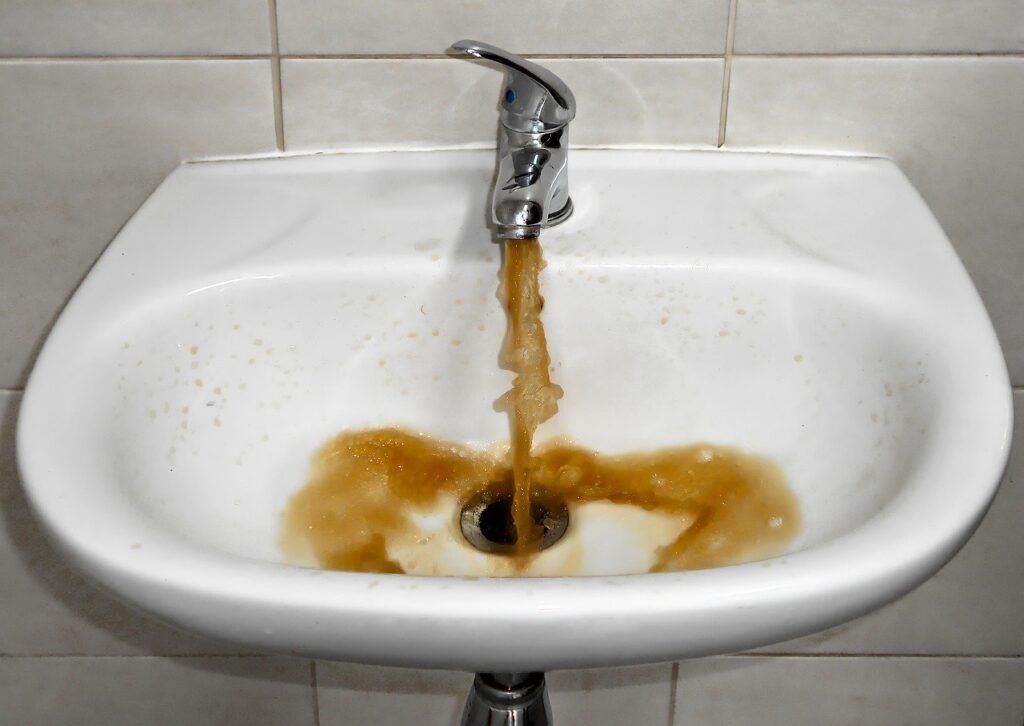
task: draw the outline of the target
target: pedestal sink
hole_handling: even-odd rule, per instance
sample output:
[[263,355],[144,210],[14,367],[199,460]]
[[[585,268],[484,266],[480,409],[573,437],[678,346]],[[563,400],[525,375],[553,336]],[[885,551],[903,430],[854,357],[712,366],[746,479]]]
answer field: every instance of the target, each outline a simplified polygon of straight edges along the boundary
[[[559,414],[540,430],[538,440],[562,435],[606,453],[706,441],[774,458],[801,501],[803,529],[784,553],[766,560],[707,570],[658,574],[512,579],[381,575],[326,571],[287,564],[278,546],[281,511],[305,480],[309,457],[321,442],[343,429],[397,424],[484,448],[507,438],[506,420],[491,408],[510,380],[495,362],[505,322],[494,294],[500,255],[485,224],[493,151],[365,153],[186,164],[173,173],[120,233],[77,291],[46,343],[26,390],[18,432],[18,456],[27,492],[41,520],[69,559],[117,596],[171,624],[254,648],[368,663],[488,672],[518,672],[660,661],[740,650],[809,633],[858,616],[912,589],[952,557],[984,515],[1006,462],[1011,424],[1010,386],[987,313],[945,236],[901,171],[885,159],[661,150],[574,150],[572,219],[545,234],[545,317],[557,381],[566,389]],[[595,555],[593,573],[614,570],[606,553]]]

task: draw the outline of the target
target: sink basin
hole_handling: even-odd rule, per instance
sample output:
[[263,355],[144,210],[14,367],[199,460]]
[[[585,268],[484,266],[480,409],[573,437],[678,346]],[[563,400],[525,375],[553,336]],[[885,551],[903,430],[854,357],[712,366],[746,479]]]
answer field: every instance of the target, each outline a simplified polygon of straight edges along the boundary
[[483,448],[508,439],[507,421],[492,408],[511,378],[496,365],[505,319],[494,297],[500,255],[485,225],[494,152],[462,150],[350,154],[185,164],[167,179],[118,236],[82,284],[47,340],[24,395],[17,450],[25,487],[38,515],[70,561],[125,600],[171,624],[259,649],[378,664],[507,672],[650,662],[740,650],[809,633],[858,616],[912,589],[946,563],[978,524],[994,494],[1006,461],[1011,424],[1010,386],[998,344],[980,299],[940,227],[900,171],[885,159],[661,150],[578,150],[571,155],[574,218],[545,233],[544,312],[556,379],[566,391],[558,414],[538,431],[539,442],[559,435],[608,454],[704,441],[774,458],[799,499],[803,527],[783,553],[765,560],[699,571],[624,576],[618,549],[593,538],[585,577],[518,578],[410,576],[333,572],[289,564],[280,548],[281,514],[291,496],[305,483],[311,455],[324,440],[345,429],[398,425]]

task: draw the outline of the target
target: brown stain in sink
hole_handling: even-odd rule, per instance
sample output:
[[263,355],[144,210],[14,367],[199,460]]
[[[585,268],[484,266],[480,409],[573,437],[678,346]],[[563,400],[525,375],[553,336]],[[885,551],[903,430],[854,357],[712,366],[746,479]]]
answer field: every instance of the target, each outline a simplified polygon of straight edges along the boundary
[[[531,482],[564,500],[571,511],[588,502],[605,501],[678,516],[692,522],[678,538],[659,551],[652,571],[702,569],[753,560],[777,554],[800,528],[800,509],[778,466],[770,460],[726,447],[698,444],[623,455],[603,455],[566,442],[553,442],[532,453]],[[293,497],[285,513],[282,546],[295,559],[311,554],[317,564],[327,569],[387,573],[403,573],[401,566],[388,555],[387,541],[418,532],[412,513],[438,507],[444,494],[460,502],[511,478],[511,456],[477,451],[458,444],[390,428],[343,433],[325,444],[315,455],[310,483]],[[514,555],[523,571],[539,552],[535,550]]]

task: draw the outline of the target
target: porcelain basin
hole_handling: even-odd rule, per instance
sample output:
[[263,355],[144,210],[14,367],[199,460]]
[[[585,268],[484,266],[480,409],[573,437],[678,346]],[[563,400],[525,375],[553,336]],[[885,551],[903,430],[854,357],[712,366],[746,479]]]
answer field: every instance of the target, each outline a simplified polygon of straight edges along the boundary
[[833,626],[898,597],[928,578],[962,546],[992,500],[1008,454],[1012,407],[1006,369],[986,311],[942,230],[902,173],[888,159],[664,150],[575,150],[570,157],[575,216],[545,234],[544,311],[556,380],[566,389],[560,412],[537,434],[540,441],[559,435],[608,453],[698,442],[732,446],[776,460],[799,499],[804,524],[785,551],[770,559],[699,571],[623,575],[617,547],[591,546],[587,576],[506,579],[331,572],[288,563],[279,546],[282,509],[305,481],[311,455],[321,442],[344,429],[397,424],[482,448],[507,439],[507,422],[492,406],[511,378],[496,365],[505,319],[494,296],[500,255],[485,224],[494,152],[464,150],[349,154],[185,164],[171,175],[126,226],[85,279],[47,341],[26,389],[18,431],[18,456],[25,486],[38,515],[68,558],[113,593],[168,623],[254,648],[367,663],[487,671],[528,671],[660,661],[747,649]]

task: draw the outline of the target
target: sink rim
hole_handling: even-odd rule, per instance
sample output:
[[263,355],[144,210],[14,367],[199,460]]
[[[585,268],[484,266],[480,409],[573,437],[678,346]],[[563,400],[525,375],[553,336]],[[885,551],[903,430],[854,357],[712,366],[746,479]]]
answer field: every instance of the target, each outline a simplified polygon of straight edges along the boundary
[[[77,292],[50,334],[26,387],[18,423],[17,448],[19,466],[32,507],[68,557],[119,595],[177,624],[243,643],[286,650],[294,649],[295,631],[285,631],[255,640],[240,629],[232,633],[213,615],[220,608],[249,608],[254,616],[249,622],[271,623],[281,610],[333,625],[333,639],[359,643],[358,622],[388,614],[412,642],[423,641],[401,663],[445,667],[544,668],[646,662],[652,653],[675,657],[652,637],[655,621],[671,627],[709,625],[726,611],[773,613],[775,628],[769,638],[739,626],[732,640],[738,647],[776,641],[780,633],[792,635],[847,619],[909,589],[938,569],[966,539],[988,508],[1006,464],[1012,423],[1012,391],[991,323],[967,277],[971,321],[985,323],[979,339],[988,339],[988,348],[977,357],[999,358],[987,394],[994,402],[1004,392],[995,429],[1003,430],[997,456],[974,478],[991,484],[976,486],[963,511],[948,514],[946,525],[920,531],[894,551],[886,546],[906,518],[924,487],[906,487],[885,510],[852,531],[811,548],[766,561],[700,571],[586,578],[504,579],[442,578],[319,571],[245,559],[149,530],[144,549],[132,550],[95,545],[88,532],[76,531],[49,493],[63,486],[76,486],[74,478],[48,485],[39,482],[52,475],[44,432],[47,411],[59,410],[58,402],[49,399],[44,380],[62,370],[54,349],[77,336],[71,325],[82,304]],[[433,635],[413,632],[425,622],[452,621],[467,629],[502,631],[507,636],[527,618],[533,631],[517,636],[537,645],[550,641],[537,655],[517,660],[506,655],[439,656],[426,652]],[[624,627],[623,612],[647,621],[647,637],[602,658],[586,640],[594,636],[572,627],[583,619],[616,632]],[[107,513],[122,523],[149,524],[126,505]],[[394,663],[398,660],[351,645],[350,652],[365,662]],[[104,254],[89,278],[132,232],[131,222]],[[318,652],[308,637],[300,650],[329,656],[337,652],[335,645]],[[854,160],[868,157],[777,154],[773,156]],[[816,619],[806,612],[809,604],[830,604]],[[693,654],[721,652],[717,646],[687,650]],[[686,154],[717,155],[716,151],[679,151]],[[556,634],[565,653],[551,647]],[[764,155],[730,151],[730,157]],[[932,223],[948,247],[949,243],[932,217]],[[589,154],[636,153],[604,150]],[[833,566],[840,557],[848,569]],[[161,598],[175,601],[170,609]],[[522,602],[539,603],[531,609]]]

